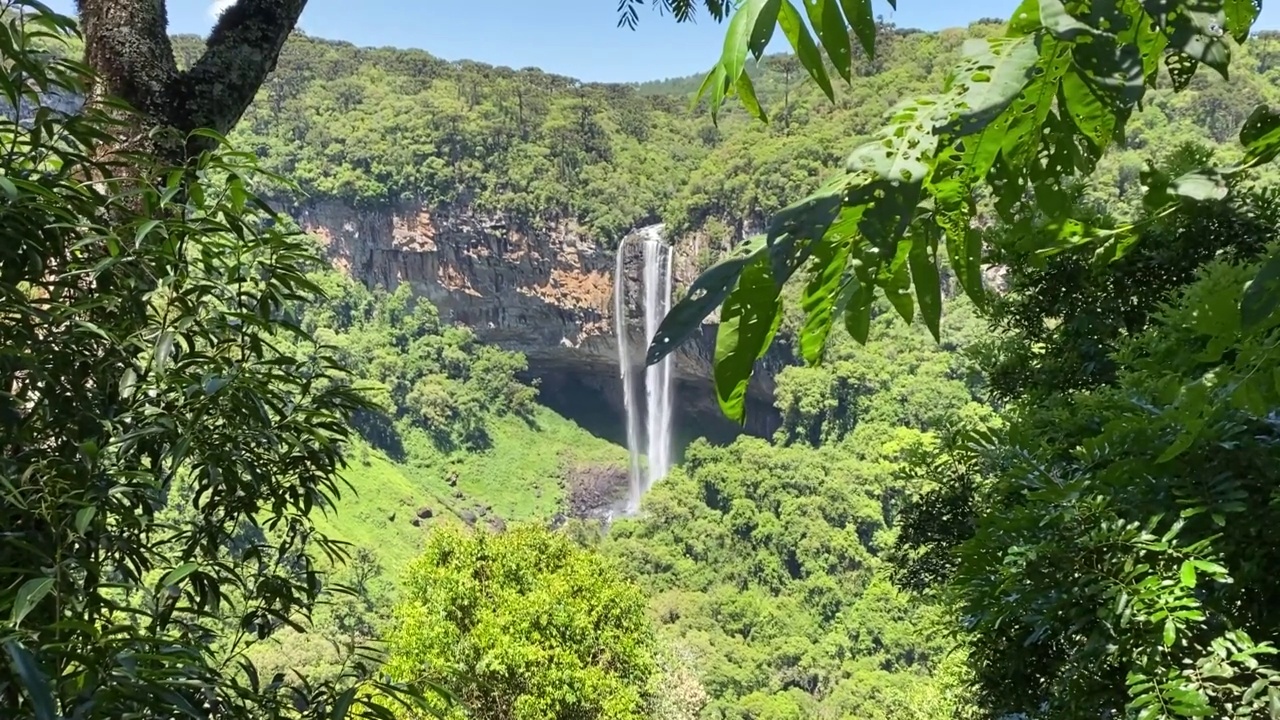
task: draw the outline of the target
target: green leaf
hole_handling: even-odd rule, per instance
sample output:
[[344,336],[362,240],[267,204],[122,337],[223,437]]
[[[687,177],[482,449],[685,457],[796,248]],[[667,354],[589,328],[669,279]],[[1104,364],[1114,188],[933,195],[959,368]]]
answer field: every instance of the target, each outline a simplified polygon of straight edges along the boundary
[[954,106],[943,104],[935,114],[938,124],[957,135],[971,135],[985,128],[1008,108],[1033,78],[1033,71],[1040,57],[1040,51],[1034,36],[1012,38],[1006,37],[967,40],[964,44],[962,61],[953,71],[948,83],[949,92],[960,91]]
[[840,0],[845,17],[859,41],[868,58],[874,58],[877,33],[877,28],[870,0]]
[[3,192],[10,201],[16,200],[18,196],[18,192],[17,188],[11,180],[4,176],[0,175],[0,192]]
[[[1003,159],[1010,169],[1019,172],[1035,159],[1041,143],[1041,132],[1058,95],[1061,79],[1071,65],[1071,44],[1046,38],[1042,41],[1041,57],[1033,71],[1035,77],[1011,104],[1006,114],[1008,121],[1002,135],[991,139],[998,142]],[[990,149],[966,147],[966,156],[978,149],[983,153],[982,172],[975,171],[974,179],[984,179],[995,163],[996,158]]]
[[97,508],[94,506],[86,506],[77,511],[74,521],[76,532],[80,535],[84,535],[97,513]]
[[1096,152],[1100,154],[1110,145],[1117,126],[1118,117],[1113,106],[1103,92],[1093,84],[1087,74],[1074,69],[1064,74],[1061,83],[1061,96],[1066,109],[1065,114],[1092,144]]
[[1195,567],[1193,563],[1189,561],[1184,561],[1181,566],[1180,571],[1180,579],[1183,586],[1193,589],[1196,585],[1196,576]]
[[1008,23],[1007,34],[1012,37],[1030,35],[1036,32],[1043,26],[1040,16],[1040,0],[1021,0],[1020,4],[1011,17]]
[[1219,564],[1209,561],[1200,559],[1196,559],[1190,561],[1194,566],[1197,569],[1216,578],[1228,576],[1229,572],[1227,568]]
[[712,93],[710,108],[714,124],[718,116],[718,112],[724,95],[727,78],[723,65],[718,63],[708,72],[691,104],[691,109],[696,106],[709,91]]
[[646,354],[646,365],[653,365],[675,350],[699,330],[702,321],[721,304],[737,284],[745,266],[765,254],[767,248],[765,235],[757,235],[745,241],[722,259],[705,270],[694,280],[685,296],[666,315],[652,339]]
[[177,584],[197,570],[199,566],[194,562],[187,562],[175,568],[165,575],[161,582],[161,586],[172,586]]
[[881,270],[879,278],[881,286],[885,293],[886,298],[908,325],[914,321],[915,307],[910,290],[911,282],[908,265],[909,254],[914,243],[909,238],[899,241],[892,263],[888,267]]
[[768,118],[756,95],[753,82],[748,74],[744,72],[738,78],[736,90],[746,110],[753,116],[763,122],[768,122]]
[[1057,39],[1073,42],[1082,37],[1100,34],[1095,29],[1069,13],[1062,0],[1039,0],[1039,12],[1041,24]]
[[22,584],[17,591],[11,613],[11,622],[16,628],[22,621],[54,587],[54,578],[42,577],[29,580]]
[[780,286],[785,283],[808,258],[810,241],[819,241],[840,213],[846,189],[857,178],[845,174],[836,176],[804,199],[791,204],[774,215],[769,224],[767,238],[774,280]]
[[1165,56],[1165,62],[1174,91],[1180,92],[1188,87],[1199,65],[1198,61],[1186,53],[1179,51],[1174,51]]
[[1253,332],[1268,324],[1273,318],[1280,304],[1280,251],[1276,251],[1267,259],[1244,291],[1240,306],[1241,327],[1247,332]]
[[[937,136],[933,133],[934,121],[931,107],[910,101],[897,106],[891,113],[887,126],[878,134],[877,138],[854,149],[846,161],[846,168],[852,173],[871,173],[879,178],[890,182],[911,184],[923,182],[929,171],[931,158],[937,147]],[[878,190],[890,191],[894,188],[878,188]]]
[[822,57],[809,30],[799,12],[790,0],[782,0],[777,21],[794,50],[801,64],[824,92],[829,99],[834,101],[834,91],[826,71]]
[[1229,189],[1222,173],[1213,169],[1201,169],[1186,173],[1171,181],[1168,186],[1167,193],[1194,201],[1206,202],[1223,200],[1227,195]]
[[329,715],[330,720],[346,720],[350,712],[350,709],[355,699],[355,694],[359,687],[351,687],[338,696],[335,701]]
[[874,287],[871,283],[861,281],[855,274],[850,276],[841,294],[840,306],[844,317],[847,332],[859,343],[865,345],[869,339],[870,319],[870,313],[874,297]]
[[936,255],[937,239],[923,229],[914,237],[908,260],[912,280],[921,312],[925,322],[936,342],[940,342],[940,320],[942,309],[941,287]]
[[1163,631],[1163,644],[1167,647],[1172,646],[1176,639],[1176,626],[1173,617],[1168,617],[1165,621]]
[[817,33],[821,43],[836,70],[847,82],[851,82],[851,51],[848,30],[837,0],[803,0],[809,19]]
[[812,256],[815,269],[801,294],[801,304],[805,314],[805,320],[800,333],[801,357],[812,366],[821,362],[840,296],[851,246],[855,239],[853,235],[861,208],[854,207],[843,209],[841,219],[816,245]]
[[[1230,60],[1230,49],[1225,39],[1222,29],[1227,22],[1222,11],[1208,12],[1189,9],[1188,4],[1179,4],[1178,12],[1168,19],[1169,27],[1166,32],[1170,46],[1196,61],[1214,69],[1225,79],[1229,79],[1228,68]],[[1147,4],[1159,3],[1164,4],[1163,0],[1146,0]]]
[[52,687],[46,675],[40,668],[33,655],[17,639],[5,642],[4,647],[10,659],[10,665],[21,682],[31,706],[30,711],[34,716],[34,720],[58,720]]
[[758,60],[771,38],[774,29],[781,0],[744,0],[732,17],[726,34],[720,64],[724,69],[727,80],[730,84],[735,84],[744,70],[748,51]]
[[755,362],[763,355],[776,332],[782,316],[778,290],[772,278],[767,257],[758,257],[745,267],[737,285],[724,303],[716,338],[714,376],[718,402],[726,417],[739,423],[745,421],[745,396]]
[[1256,106],[1240,130],[1240,140],[1245,149],[1245,167],[1251,167],[1270,162],[1280,155],[1280,114],[1271,109],[1267,104]]
[[1252,26],[1259,14],[1260,9],[1255,0],[1225,0],[1223,6],[1227,29],[1237,43],[1244,43],[1248,38]]
[[160,220],[150,219],[140,224],[135,235],[135,245],[141,245],[142,241],[160,224]]

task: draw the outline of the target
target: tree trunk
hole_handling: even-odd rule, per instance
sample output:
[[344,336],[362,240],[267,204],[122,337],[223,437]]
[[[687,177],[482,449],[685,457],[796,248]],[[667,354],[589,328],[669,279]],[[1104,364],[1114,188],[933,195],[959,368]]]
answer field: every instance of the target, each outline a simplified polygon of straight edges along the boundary
[[169,162],[182,162],[212,145],[209,139],[188,137],[193,130],[207,128],[225,135],[232,129],[276,64],[281,49],[306,4],[306,0],[239,0],[222,14],[210,34],[203,56],[187,71],[179,71],[168,36],[165,0],[76,0],[86,47],[86,61],[99,76],[89,100],[99,102],[109,97],[120,98],[142,113],[142,121],[129,129],[119,149],[149,153]]

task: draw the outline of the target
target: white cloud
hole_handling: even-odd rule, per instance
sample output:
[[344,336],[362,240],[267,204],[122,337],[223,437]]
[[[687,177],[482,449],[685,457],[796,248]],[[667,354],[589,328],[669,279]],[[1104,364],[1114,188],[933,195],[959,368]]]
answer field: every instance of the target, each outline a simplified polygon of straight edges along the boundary
[[209,13],[212,18],[216,20],[223,12],[234,4],[235,4],[236,0],[213,0],[209,8]]

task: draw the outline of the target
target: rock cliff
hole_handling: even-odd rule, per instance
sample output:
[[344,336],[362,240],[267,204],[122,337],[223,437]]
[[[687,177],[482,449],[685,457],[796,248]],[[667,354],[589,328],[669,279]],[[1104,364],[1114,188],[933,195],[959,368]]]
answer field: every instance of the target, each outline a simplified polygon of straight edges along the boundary
[[[361,210],[335,201],[317,201],[292,209],[303,229],[320,238],[333,265],[369,284],[392,289],[408,282],[415,293],[435,303],[444,318],[470,326],[481,340],[526,354],[531,375],[541,381],[543,401],[563,411],[599,401],[609,404],[607,415],[621,416],[621,392],[613,314],[615,250],[600,244],[567,221],[530,231],[463,208],[430,209],[410,202]],[[710,384],[715,325],[707,322],[698,336],[674,355],[682,427],[687,435],[732,433],[721,422]],[[774,374],[791,355],[784,347],[766,357],[750,392],[749,431],[759,434],[770,432],[775,421],[771,409]],[[639,321],[641,314],[636,289],[641,267],[626,264],[629,312],[629,345],[638,357],[646,343]],[[698,273],[699,241],[677,243],[674,255],[675,287],[686,286]]]

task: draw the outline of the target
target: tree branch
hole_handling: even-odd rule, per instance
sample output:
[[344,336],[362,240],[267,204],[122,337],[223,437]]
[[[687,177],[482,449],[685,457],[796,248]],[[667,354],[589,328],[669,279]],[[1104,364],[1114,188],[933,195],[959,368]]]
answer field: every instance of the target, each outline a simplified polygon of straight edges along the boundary
[[[238,121],[277,62],[282,48],[308,0],[240,0],[223,12],[207,40],[205,53],[187,72],[179,72],[168,35],[165,0],[76,0],[85,39],[86,60],[100,78],[94,95],[115,95],[147,115],[157,126],[170,127],[186,135],[197,128],[209,128],[226,135]],[[186,148],[188,156],[205,148],[208,142],[198,138]]]
[[270,72],[274,70],[283,45],[299,19],[307,0],[239,0],[222,14],[209,36],[205,53],[181,78],[174,108],[183,117],[173,119],[185,132],[204,127],[226,134],[242,116]]
[[167,31],[167,16],[164,2],[160,0],[76,0],[85,42],[85,59],[98,75],[99,82],[94,89],[94,96],[113,95],[154,117],[162,117],[166,114],[169,91],[179,74]]

